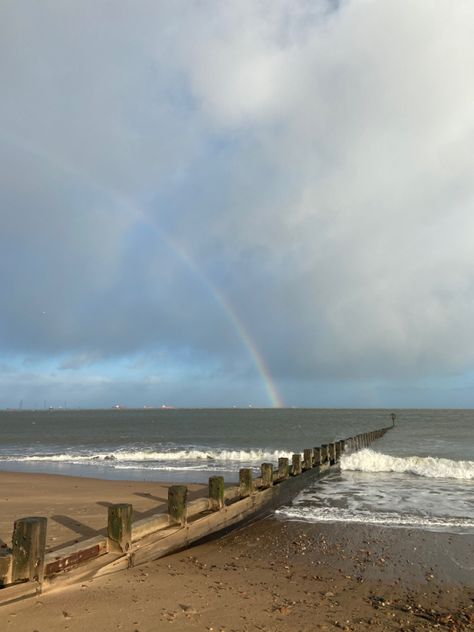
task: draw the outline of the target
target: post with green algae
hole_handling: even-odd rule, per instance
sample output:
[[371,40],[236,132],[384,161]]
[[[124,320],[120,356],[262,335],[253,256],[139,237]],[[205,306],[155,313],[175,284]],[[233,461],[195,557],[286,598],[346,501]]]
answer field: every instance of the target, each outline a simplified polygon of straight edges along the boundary
[[179,524],[183,527],[186,523],[187,519],[187,502],[188,490],[187,486],[181,485],[177,485],[175,486],[170,486],[168,490],[168,512],[171,523]]
[[304,449],[303,454],[303,468],[304,470],[308,470],[312,468],[313,466],[313,449],[311,448],[307,448],[309,449]]
[[289,459],[286,457],[279,457],[278,462],[278,478],[283,480],[288,478],[289,476]]
[[261,463],[261,470],[262,488],[270,488],[273,484],[273,463]]
[[253,490],[253,476],[251,468],[242,468],[239,472],[240,497],[243,498],[247,497],[252,494]]
[[320,466],[322,461],[321,460],[321,448],[319,447],[314,447],[313,450],[313,465],[316,467]]
[[321,447],[321,463],[326,463],[329,459],[329,447],[327,443],[323,443]]
[[37,581],[42,584],[44,576],[44,563],[46,543],[47,518],[43,517],[26,517],[15,521],[12,539],[12,582],[29,581]]
[[213,476],[209,478],[209,493],[210,509],[213,511],[218,511],[224,507],[224,477],[220,476]]
[[117,549],[125,554],[130,550],[132,541],[132,525],[133,509],[132,504],[124,503],[114,504],[108,507],[108,520],[107,533],[112,549]]
[[292,462],[291,475],[294,476],[300,475],[302,472],[302,462],[301,455],[300,453],[296,453],[292,455]]

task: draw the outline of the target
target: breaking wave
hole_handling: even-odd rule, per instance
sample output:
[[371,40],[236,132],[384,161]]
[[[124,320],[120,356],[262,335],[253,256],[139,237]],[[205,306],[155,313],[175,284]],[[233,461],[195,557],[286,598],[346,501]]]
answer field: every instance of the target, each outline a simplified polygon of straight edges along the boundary
[[417,515],[409,513],[405,514],[393,512],[360,512],[355,513],[349,509],[334,507],[323,507],[319,508],[291,506],[277,510],[276,514],[288,519],[309,522],[334,522],[353,523],[431,529],[437,530],[454,529],[474,529],[474,520],[468,518],[458,517]]
[[343,455],[341,461],[341,470],[372,472],[388,472],[407,473],[428,478],[444,478],[474,480],[474,461],[459,461],[442,458],[413,456],[405,457],[396,457],[376,452],[370,449],[364,449],[348,455]]
[[71,463],[86,462],[119,462],[164,462],[177,461],[181,462],[198,461],[250,462],[271,461],[277,461],[279,457],[289,456],[289,452],[282,451],[252,450],[209,450],[189,449],[191,450],[159,451],[115,451],[108,453],[72,453],[50,454],[40,454],[24,456],[0,456],[0,461],[33,462],[67,462]]

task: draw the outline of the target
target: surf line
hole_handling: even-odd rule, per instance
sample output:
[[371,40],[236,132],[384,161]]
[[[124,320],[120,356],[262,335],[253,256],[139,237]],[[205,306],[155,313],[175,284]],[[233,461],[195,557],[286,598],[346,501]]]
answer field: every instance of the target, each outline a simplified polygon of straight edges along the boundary
[[93,179],[90,173],[51,153],[25,142],[24,139],[6,133],[2,130],[1,137],[7,142],[36,158],[42,161],[46,161],[51,167],[69,175],[73,179],[78,179],[89,187],[98,191],[107,198],[133,214],[136,219],[137,215],[146,225],[152,229],[157,237],[166,243],[170,249],[200,281],[207,290],[226,317],[246,349],[261,379],[272,408],[284,408],[284,403],[267,365],[255,342],[249,333],[247,328],[226,296],[202,270],[189,253],[166,233],[162,228],[157,226],[147,214],[129,198],[109,188]]

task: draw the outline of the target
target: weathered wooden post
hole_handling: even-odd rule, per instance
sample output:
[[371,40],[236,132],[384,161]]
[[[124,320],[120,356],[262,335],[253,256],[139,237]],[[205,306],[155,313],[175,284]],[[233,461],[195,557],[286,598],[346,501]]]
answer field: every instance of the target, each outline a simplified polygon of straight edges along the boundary
[[304,470],[308,470],[312,468],[313,466],[313,450],[314,449],[310,448],[308,449],[304,449],[303,454],[303,468]]
[[321,465],[321,448],[319,447],[314,447],[313,450],[313,463],[315,467],[317,467]]
[[329,445],[328,443],[329,460],[331,465],[333,465],[336,461],[336,452],[335,443],[333,442],[332,441]]
[[335,454],[335,461],[339,461],[340,460],[341,450],[340,441],[336,441],[334,444]]
[[286,457],[279,457],[278,462],[278,475],[279,479],[287,479],[289,476],[289,459]]
[[12,582],[27,581],[38,581],[41,585],[44,575],[44,562],[46,543],[47,517],[26,517],[15,521],[12,539]]
[[321,462],[322,464],[328,462],[329,458],[329,453],[328,444],[322,444],[321,447]]
[[262,488],[270,488],[273,484],[273,463],[261,463],[261,470]]
[[213,476],[209,478],[209,493],[210,509],[213,511],[218,511],[224,507],[224,477],[220,476]]
[[114,504],[108,507],[108,519],[107,534],[111,548],[126,553],[131,549],[132,537],[132,523],[133,509],[132,504],[124,503]]
[[168,487],[168,512],[171,523],[177,523],[183,526],[186,524],[187,518],[187,500],[188,490],[187,486],[181,485],[176,485]]
[[292,463],[291,474],[292,476],[296,476],[302,473],[302,462],[301,455],[300,453],[296,453],[292,455]]
[[0,556],[0,588],[4,587],[5,585],[10,583],[10,577],[11,563],[12,559],[11,555]]
[[251,468],[242,468],[239,472],[240,496],[242,498],[248,497],[253,491],[253,474]]

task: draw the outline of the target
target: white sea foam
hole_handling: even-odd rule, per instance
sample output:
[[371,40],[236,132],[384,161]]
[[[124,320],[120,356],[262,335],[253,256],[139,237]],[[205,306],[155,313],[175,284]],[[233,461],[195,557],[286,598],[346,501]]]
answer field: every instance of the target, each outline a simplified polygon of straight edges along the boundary
[[334,507],[307,507],[290,506],[277,510],[276,514],[289,519],[315,523],[320,522],[337,522],[397,526],[441,530],[451,529],[470,530],[474,527],[474,520],[461,517],[449,517],[418,515],[408,513],[386,512],[354,512],[346,508]]
[[364,449],[354,453],[343,455],[341,461],[341,469],[346,471],[377,472],[388,472],[407,473],[429,478],[444,478],[474,480],[474,461],[459,461],[442,458],[413,456],[405,457],[397,457],[384,454],[368,449]]
[[198,461],[250,462],[277,461],[279,457],[284,456],[288,457],[289,453],[285,451],[271,451],[258,449],[254,450],[208,450],[190,449],[192,450],[160,451],[116,451],[108,453],[78,453],[42,454],[23,456],[0,456],[0,461],[35,462],[39,461],[50,462],[113,462],[148,462],[177,461],[181,462]]

